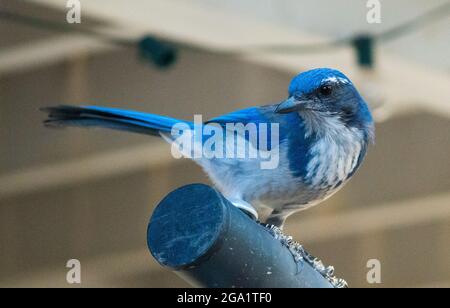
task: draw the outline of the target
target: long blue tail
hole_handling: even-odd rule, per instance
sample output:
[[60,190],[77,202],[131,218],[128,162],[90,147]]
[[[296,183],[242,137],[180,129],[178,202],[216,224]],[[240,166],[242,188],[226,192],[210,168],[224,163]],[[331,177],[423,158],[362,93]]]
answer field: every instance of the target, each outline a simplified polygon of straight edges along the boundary
[[74,126],[79,127],[101,127],[138,133],[159,136],[159,132],[170,132],[173,125],[181,122],[192,125],[190,122],[159,115],[149,114],[126,110],[111,108],[91,106],[82,107],[70,106],[43,107],[42,111],[48,113],[48,118],[44,122],[45,126],[54,127]]

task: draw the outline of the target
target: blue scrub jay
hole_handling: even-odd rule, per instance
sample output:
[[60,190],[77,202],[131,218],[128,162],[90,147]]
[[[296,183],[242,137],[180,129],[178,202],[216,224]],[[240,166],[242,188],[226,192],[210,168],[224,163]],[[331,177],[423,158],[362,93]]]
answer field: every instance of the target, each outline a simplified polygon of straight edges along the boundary
[[[287,217],[294,212],[308,208],[319,203],[329,197],[339,189],[352,177],[363,161],[369,144],[374,140],[374,125],[368,106],[351,81],[342,73],[336,70],[327,68],[320,68],[304,72],[295,77],[290,84],[288,98],[277,104],[249,108],[224,115],[203,123],[205,125],[218,125],[224,127],[228,124],[270,123],[278,125],[277,144],[269,144],[268,148],[276,148],[279,156],[279,162],[276,168],[266,169],[258,167],[260,158],[193,158],[210,177],[217,187],[232,203],[257,217],[258,213],[266,218],[266,223],[282,227]],[[174,141],[173,128],[178,123],[183,123],[194,131],[194,123],[159,115],[124,110],[92,106],[86,107],[58,106],[43,109],[49,116],[45,124],[52,127],[69,126],[80,126],[84,127],[97,126],[159,136],[170,142]],[[241,136],[247,145],[252,142],[247,136]],[[224,149],[229,145],[223,143]]]

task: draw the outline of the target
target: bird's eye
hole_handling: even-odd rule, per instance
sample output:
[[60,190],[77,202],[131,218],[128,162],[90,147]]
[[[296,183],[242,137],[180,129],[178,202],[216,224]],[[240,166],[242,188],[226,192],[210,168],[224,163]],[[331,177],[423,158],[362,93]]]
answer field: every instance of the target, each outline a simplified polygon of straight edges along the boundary
[[332,87],[329,85],[324,85],[322,86],[321,86],[319,90],[320,94],[324,96],[328,96],[332,94]]

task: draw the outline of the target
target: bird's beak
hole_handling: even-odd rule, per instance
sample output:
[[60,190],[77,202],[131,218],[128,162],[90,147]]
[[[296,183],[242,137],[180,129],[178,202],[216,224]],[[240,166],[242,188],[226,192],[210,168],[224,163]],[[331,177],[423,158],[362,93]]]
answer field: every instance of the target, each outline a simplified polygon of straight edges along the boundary
[[310,109],[311,105],[312,105],[313,101],[308,99],[302,100],[297,99],[293,96],[292,96],[278,105],[275,111],[275,113],[285,114],[287,113]]

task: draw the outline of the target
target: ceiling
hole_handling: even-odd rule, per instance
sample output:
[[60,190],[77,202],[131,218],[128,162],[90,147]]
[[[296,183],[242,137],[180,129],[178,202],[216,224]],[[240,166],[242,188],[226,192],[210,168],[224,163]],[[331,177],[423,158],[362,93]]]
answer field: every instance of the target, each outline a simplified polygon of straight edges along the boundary
[[[218,0],[191,0],[201,6],[216,10],[227,10],[243,16],[278,25],[294,31],[300,31],[323,37],[344,37],[358,33],[380,33],[417,17],[430,10],[449,2],[448,0],[407,0],[381,1],[381,24],[369,24],[366,20],[367,9],[366,1],[356,0],[347,0],[344,6],[341,0],[320,0],[316,1],[294,0],[230,0],[226,1]],[[450,28],[450,13],[447,17],[425,26],[420,30],[409,34],[384,46],[389,51],[416,62],[439,69],[450,70],[450,46],[449,42]]]
[[[212,0],[133,0],[133,5],[126,1],[118,0],[91,0],[82,2],[82,25],[123,37],[138,37],[143,34],[151,33],[167,39],[197,47],[213,52],[244,49],[248,46],[275,44],[307,44],[327,41],[363,32],[379,33],[418,16],[449,1],[441,0],[407,0],[381,1],[382,24],[369,24],[366,20],[366,1],[347,0],[344,8],[341,0],[249,0],[245,1],[233,0],[226,1]],[[242,58],[292,73],[314,67],[330,66],[343,70],[362,88],[363,93],[378,105],[383,101],[384,107],[378,115],[380,119],[384,116],[421,108],[450,116],[450,77],[448,73],[450,67],[449,46],[450,14],[445,18],[427,25],[417,31],[379,46],[376,51],[376,71],[368,73],[356,64],[352,47],[339,48],[331,51],[302,54],[247,52]],[[0,32],[2,39],[0,47],[0,75],[49,63],[83,51],[98,52],[112,47],[90,38],[73,34],[69,35],[28,28],[2,21]],[[2,6],[27,14],[61,21],[65,21],[65,0],[31,0],[25,1],[9,0],[2,2]]]

